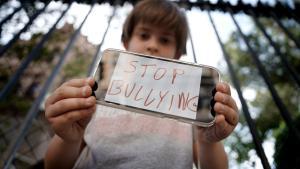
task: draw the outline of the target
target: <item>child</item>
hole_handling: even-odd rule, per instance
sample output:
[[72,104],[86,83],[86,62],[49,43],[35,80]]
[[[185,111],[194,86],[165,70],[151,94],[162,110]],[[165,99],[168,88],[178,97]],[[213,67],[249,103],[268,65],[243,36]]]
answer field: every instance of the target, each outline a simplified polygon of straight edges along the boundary
[[[236,103],[230,95],[230,87],[224,83],[217,83],[214,109],[216,113],[216,120],[214,126],[207,128],[193,127],[189,124],[182,123],[172,120],[132,113],[121,110],[107,108],[97,105],[97,112],[95,97],[91,96],[94,82],[92,78],[87,79],[75,79],[62,84],[47,100],[45,114],[55,133],[50,143],[45,158],[45,168],[127,168],[164,168],[183,169],[192,168],[193,161],[203,169],[214,168],[228,168],[228,161],[221,140],[227,137],[233,130],[238,122],[238,116]],[[123,28],[122,41],[127,51],[169,58],[179,59],[184,50],[186,43],[188,28],[185,16],[174,3],[164,0],[145,0],[139,2],[127,18]],[[90,120],[96,110],[98,121]],[[107,111],[114,111],[113,115],[107,115]]]

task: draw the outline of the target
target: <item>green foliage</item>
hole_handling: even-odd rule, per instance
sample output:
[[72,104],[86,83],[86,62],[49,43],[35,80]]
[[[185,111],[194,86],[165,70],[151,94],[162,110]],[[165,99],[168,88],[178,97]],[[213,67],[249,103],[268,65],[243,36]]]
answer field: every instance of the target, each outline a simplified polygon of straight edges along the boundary
[[29,54],[29,53],[39,41],[41,38],[42,34],[37,34],[33,35],[30,41],[27,41],[19,40],[9,49],[5,55],[10,56],[15,56],[20,59],[22,59]]
[[[61,29],[53,32],[52,36],[48,40],[44,45],[37,57],[26,70],[21,78],[5,100],[0,102],[0,107],[2,114],[13,114],[23,116],[29,109],[35,97],[30,88],[33,85],[38,85],[32,90],[36,91],[47,77],[47,72],[51,71],[51,68],[56,64],[58,57],[63,51],[69,39],[71,34],[74,30],[72,25],[67,24]],[[18,40],[4,55],[1,59],[0,66],[0,88],[3,88],[13,74],[19,66],[21,62],[33,49],[37,45],[44,35],[40,33],[36,34],[33,34],[30,40]],[[87,71],[87,66],[91,61],[90,54],[84,54],[84,50],[83,52],[82,49],[73,48],[71,52],[72,58],[69,63],[67,61],[67,65],[62,74],[63,74],[67,77],[85,76]],[[10,61],[14,59],[14,61]],[[25,82],[26,84],[22,83]]]
[[[252,115],[254,114],[256,126],[262,139],[266,138],[267,133],[272,132],[280,128],[280,124],[284,123],[279,111],[273,100],[273,99],[264,81],[260,75],[243,41],[237,32],[234,32],[229,40],[225,45],[227,51],[231,57],[231,60],[234,66],[235,71],[241,83],[242,88],[250,88],[256,90],[256,98],[253,100],[247,100]],[[251,47],[259,54],[259,58],[267,72],[271,81],[283,102],[293,117],[294,118],[300,114],[300,108],[299,104],[300,98],[300,88],[296,86],[296,85],[287,71],[283,67],[281,59],[276,54],[273,47],[268,42],[259,29],[254,29],[251,33],[247,35],[249,39]],[[298,71],[298,76],[300,73],[300,50],[295,47],[295,45],[275,23],[267,19],[263,18],[259,20],[266,28],[267,32],[276,43],[280,50],[292,65],[294,69]],[[241,162],[248,159],[247,152],[253,147],[253,143],[241,141],[243,136],[236,134],[236,141],[231,148],[237,152],[239,157],[237,161]],[[292,32],[295,37],[299,37],[300,33],[299,25],[292,21],[288,20],[283,22],[290,32]],[[276,144],[280,144],[282,139],[276,140]],[[242,120],[241,124],[246,126],[246,122]]]
[[92,58],[90,57],[82,56],[78,55],[77,58],[68,63],[64,68],[64,75],[66,79],[77,77],[85,77],[87,73],[87,66],[90,62],[90,60],[85,58]]
[[[246,159],[248,159],[248,152],[252,149],[254,149],[254,144],[252,144],[252,139],[248,139],[250,137],[249,132],[247,126],[242,126],[242,127],[239,132],[234,131],[225,141],[225,144],[230,146],[231,148],[229,154],[234,153],[235,153],[238,155],[234,157],[235,159],[238,163],[242,163]],[[246,137],[247,139],[245,139]]]
[[15,94],[12,95],[10,95],[5,102],[0,102],[0,107],[2,116],[3,115],[13,115],[15,114],[20,115],[24,115],[29,108],[30,108],[32,101],[33,100],[27,97],[21,97]]
[[[2,58],[6,60],[7,64],[1,63],[0,68],[0,88],[3,88],[15,71],[19,65],[12,67],[10,66],[10,62],[11,58],[19,59],[19,63],[28,55],[42,38],[43,34],[39,33],[37,34],[33,34],[31,39],[26,41],[27,40],[18,40],[5,54]],[[32,96],[26,95],[26,89],[22,89],[21,80],[19,80],[16,86],[12,90],[8,96],[5,100],[0,102],[0,108],[3,114],[15,114],[22,115],[29,109],[31,105],[33,100]],[[63,32],[66,30],[60,30],[54,32],[54,33],[49,40],[44,46],[41,50],[36,60],[33,60],[32,65],[38,67],[42,63],[46,63],[50,67],[51,63],[57,54],[62,53],[63,45],[68,39],[69,33]],[[29,75],[33,73],[27,67],[28,72],[22,74],[27,74],[26,78],[35,78],[35,75]],[[66,25],[68,31],[71,29],[70,25]],[[34,81],[34,79],[30,79],[30,81]]]
[[[296,139],[295,135],[290,132],[286,126],[282,124],[280,128],[277,129],[276,134],[276,146],[275,144],[276,150],[274,156],[276,167],[278,169],[286,169],[284,168],[294,169],[299,168],[300,164],[300,143],[298,139]],[[300,116],[298,116],[294,123],[299,132],[300,129]]]

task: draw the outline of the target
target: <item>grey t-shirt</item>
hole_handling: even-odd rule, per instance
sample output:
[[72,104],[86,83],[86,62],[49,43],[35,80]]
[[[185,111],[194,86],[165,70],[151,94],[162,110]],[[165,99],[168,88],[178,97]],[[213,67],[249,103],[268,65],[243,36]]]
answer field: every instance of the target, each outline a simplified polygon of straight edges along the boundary
[[163,118],[154,117],[125,111],[113,108],[97,105],[97,109],[92,119],[87,127],[84,138],[87,145],[81,154],[74,167],[75,168],[91,168],[120,169],[170,169],[191,169],[193,164],[192,135],[192,129],[191,125]]

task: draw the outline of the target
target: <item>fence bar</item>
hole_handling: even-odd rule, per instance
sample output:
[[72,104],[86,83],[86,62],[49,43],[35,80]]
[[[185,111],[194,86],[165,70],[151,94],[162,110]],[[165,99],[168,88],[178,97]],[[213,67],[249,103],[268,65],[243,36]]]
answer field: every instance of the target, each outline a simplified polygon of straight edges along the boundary
[[234,23],[237,28],[239,33],[246,44],[247,46],[248,52],[251,54],[252,58],[256,65],[268,88],[272,96],[275,103],[279,109],[280,113],[289,129],[291,131],[295,134],[296,138],[300,141],[300,136],[298,131],[293,124],[293,122],[291,116],[291,115],[284,104],[282,102],[277,92],[272,84],[268,75],[266,71],[258,58],[258,56],[250,45],[249,40],[244,34],[241,30],[241,29],[234,17],[231,11],[230,10],[230,15]]
[[22,62],[17,70],[14,74],[9,80],[8,82],[3,88],[0,93],[0,101],[2,101],[7,95],[10,91],[15,85],[20,77],[24,72],[24,71],[28,66],[31,62],[33,60],[40,56],[41,55],[39,55],[42,48],[46,42],[50,37],[56,28],[56,26],[60,21],[69,9],[71,5],[74,0],[72,0],[69,4],[67,8],[62,12],[60,16],[55,23],[47,33],[48,34],[45,34],[41,40],[26,57],[26,58],[23,59]]
[[2,27],[4,23],[5,23],[13,17],[16,13],[22,9],[22,6],[18,6],[20,7],[14,9],[14,11],[3,19],[0,23],[0,36],[1,38]]
[[193,55],[194,63],[197,63],[196,54],[195,55],[194,45],[190,31],[189,29],[188,33],[188,37],[189,36],[192,50]]
[[[188,31],[188,36],[190,40],[192,51],[192,52],[194,63],[198,63],[197,60],[195,51],[193,39],[191,35],[190,28]],[[193,133],[191,134],[193,134],[193,138],[198,138],[197,130],[194,125],[192,129]],[[196,160],[197,162],[195,163],[197,167],[197,169],[201,168],[200,167],[200,158],[198,154],[196,157],[197,158]],[[193,141],[196,147],[196,149],[199,149],[199,140],[197,139]],[[195,143],[196,141],[196,145]]]
[[203,10],[209,9],[213,11],[229,12],[230,9],[232,13],[236,14],[242,12],[249,14],[248,11],[251,10],[253,11],[260,16],[264,16],[269,17],[270,15],[269,11],[272,11],[276,13],[279,18],[283,18],[287,17],[290,18],[294,18],[296,19],[299,9],[300,6],[296,5],[295,9],[290,9],[292,8],[288,7],[277,1],[276,5],[274,6],[268,5],[267,3],[263,3],[259,0],[255,6],[254,6],[250,4],[243,3],[243,1],[242,0],[238,0],[236,4],[232,4],[228,1],[226,1],[218,0],[217,3],[205,0],[199,0],[191,2],[191,1],[186,0],[183,0],[179,1],[175,1],[178,5],[186,6],[187,9],[191,9],[193,7],[198,7]]
[[116,8],[115,5],[112,13],[108,20],[108,24],[104,33],[102,37],[102,39],[100,43],[97,47],[97,50],[89,67],[88,74],[88,76],[92,76],[93,70],[96,65],[94,64],[98,64],[96,62],[99,54],[100,54],[102,46],[106,37],[108,30],[111,24],[111,22],[114,17],[116,13]]
[[7,44],[0,48],[0,57],[10,48],[15,41],[17,41],[21,34],[28,29],[28,28],[39,15],[44,11],[45,11],[46,7],[47,7],[51,0],[48,0],[45,4],[43,8],[39,10],[33,15],[30,18],[29,22],[14,36]]
[[294,37],[290,31],[286,28],[276,15],[275,13],[271,12],[271,14],[274,19],[279,26],[286,34],[294,43],[297,47],[299,50],[300,48],[300,41]]
[[42,102],[54,79],[62,67],[62,66],[69,51],[73,45],[77,38],[83,25],[94,7],[95,1],[93,1],[92,6],[82,22],[79,28],[75,31],[67,45],[67,46],[59,58],[60,58],[59,62],[58,63],[54,68],[46,82],[43,87],[38,97],[33,104],[27,114],[25,119],[22,123],[22,125],[16,138],[11,142],[10,146],[10,150],[8,155],[8,159],[6,160],[4,165],[4,169],[9,169],[10,166],[14,158],[19,147],[20,147],[25,135],[28,131],[31,125],[32,125],[33,119],[37,116],[39,109],[40,105]]
[[285,70],[287,70],[292,77],[295,81],[298,86],[300,87],[300,79],[297,74],[295,70],[294,70],[292,65],[290,65],[288,61],[281,51],[277,45],[267,33],[263,26],[256,17],[254,13],[252,12],[251,11],[252,18],[256,24],[257,26],[267,39],[271,45],[274,49],[276,53],[280,58],[283,63],[283,66]]
[[238,95],[242,105],[242,109],[248,125],[254,142],[256,151],[261,160],[262,165],[264,169],[271,169],[267,158],[263,148],[262,146],[262,142],[257,131],[255,124],[249,112],[249,110],[246,102],[243,96],[240,84],[238,78],[236,77],[234,69],[229,56],[225,49],[224,45],[221,40],[212,17],[209,10],[207,12],[211,23],[217,37],[218,42],[221,47],[226,63],[227,63],[231,79],[235,88],[236,88]]

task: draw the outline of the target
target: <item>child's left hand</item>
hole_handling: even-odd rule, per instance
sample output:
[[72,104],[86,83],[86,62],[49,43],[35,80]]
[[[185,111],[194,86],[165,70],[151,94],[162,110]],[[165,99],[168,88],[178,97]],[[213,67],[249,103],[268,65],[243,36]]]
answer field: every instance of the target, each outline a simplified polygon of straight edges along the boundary
[[239,119],[238,109],[234,100],[231,96],[231,93],[229,85],[225,83],[218,83],[216,86],[216,93],[214,97],[215,103],[214,107],[213,107],[216,113],[215,121],[214,125],[208,128],[200,127],[198,127],[198,139],[203,142],[207,143],[211,143],[220,141],[230,135],[233,130],[238,123]]

